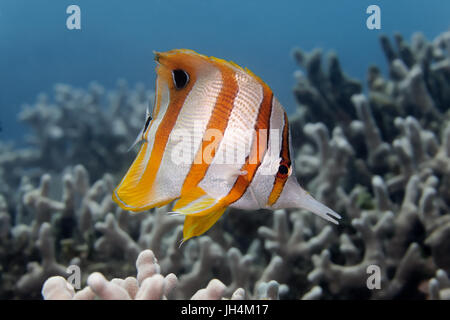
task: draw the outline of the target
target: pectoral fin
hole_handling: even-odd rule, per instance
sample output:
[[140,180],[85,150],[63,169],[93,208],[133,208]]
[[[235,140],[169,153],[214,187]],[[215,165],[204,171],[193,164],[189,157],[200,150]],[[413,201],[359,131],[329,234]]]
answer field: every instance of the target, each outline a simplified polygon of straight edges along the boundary
[[227,208],[222,208],[214,212],[207,215],[199,216],[187,215],[185,219],[183,231],[183,242],[195,236],[199,236],[204,233],[214,225],[217,221],[223,214]]

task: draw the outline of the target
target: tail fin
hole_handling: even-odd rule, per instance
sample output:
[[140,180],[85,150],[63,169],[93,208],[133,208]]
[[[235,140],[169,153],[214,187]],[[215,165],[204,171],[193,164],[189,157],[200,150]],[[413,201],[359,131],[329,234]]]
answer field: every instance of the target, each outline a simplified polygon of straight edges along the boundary
[[337,213],[323,204],[312,197],[309,193],[304,190],[303,189],[299,199],[297,199],[298,207],[303,208],[312,212],[316,214],[324,219],[338,225],[338,221],[335,219],[341,219],[341,216]]
[[324,219],[338,225],[338,221],[335,219],[341,219],[340,215],[329,208],[315,199],[306,191],[300,186],[295,176],[291,175],[287,181],[282,192],[280,197],[273,208],[277,209],[286,208],[302,208],[310,211],[316,214]]

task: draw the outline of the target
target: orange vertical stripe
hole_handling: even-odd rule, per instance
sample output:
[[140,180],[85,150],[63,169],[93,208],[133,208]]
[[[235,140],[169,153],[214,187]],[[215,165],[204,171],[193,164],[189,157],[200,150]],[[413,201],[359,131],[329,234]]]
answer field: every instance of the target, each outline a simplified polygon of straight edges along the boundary
[[203,139],[200,147],[191,166],[190,170],[183,184],[181,192],[182,196],[197,186],[205,176],[211,161],[205,158],[206,153],[204,152],[211,150],[210,155],[208,153],[208,159],[213,159],[227,127],[230,116],[234,105],[234,101],[237,95],[239,88],[235,76],[235,72],[228,66],[213,60],[211,62],[220,69],[222,77],[222,87],[219,94],[207,125],[205,133],[209,130],[216,130],[222,134],[219,136],[215,136],[215,140],[207,141]]
[[[252,143],[250,155],[246,159],[246,161],[241,170],[247,172],[247,175],[239,175],[229,194],[222,200],[228,205],[240,199],[247,189],[253,179],[255,174],[268,147],[268,141],[267,136],[263,137],[262,135],[268,135],[270,124],[270,118],[272,110],[272,106],[273,94],[270,88],[262,81],[258,78],[254,78],[263,86],[263,100],[258,111],[258,115],[255,124],[254,129],[256,132],[256,138]],[[259,143],[261,139],[266,139],[266,144]],[[257,158],[257,162],[253,160]]]
[[[284,165],[288,167],[290,171],[291,164],[289,148],[289,129],[288,120],[286,112],[284,112],[284,124],[282,138],[282,144],[280,152],[280,159],[281,157],[280,165]],[[276,203],[280,196],[286,182],[290,174],[282,174],[279,172],[277,172],[271,192],[269,196],[267,205],[271,206]]]
[[161,102],[162,92],[161,94],[162,89],[161,88],[162,82],[161,78],[158,77],[156,82],[155,85],[155,94],[156,94],[154,107],[152,111],[152,119],[149,124],[145,133],[143,131],[144,139],[147,139],[151,128],[160,111],[161,107]]
[[[196,80],[195,74],[192,74],[189,82],[186,88],[179,92],[173,97],[171,96],[168,108],[155,134],[153,147],[147,167],[139,183],[138,188],[150,195],[152,193],[158,169],[159,169],[170,134],[177,120],[179,114],[184,103]],[[150,208],[159,204],[153,204],[147,207]],[[142,207],[147,204],[141,203]]]

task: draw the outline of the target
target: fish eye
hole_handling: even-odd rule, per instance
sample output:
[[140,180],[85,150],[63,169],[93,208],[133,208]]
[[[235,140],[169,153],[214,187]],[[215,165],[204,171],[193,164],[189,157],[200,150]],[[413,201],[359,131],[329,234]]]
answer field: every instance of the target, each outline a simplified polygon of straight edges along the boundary
[[189,76],[184,70],[180,69],[177,69],[172,71],[172,75],[174,84],[177,90],[178,89],[182,89],[186,86],[189,81]]
[[279,166],[278,173],[282,175],[287,175],[289,171],[289,169],[286,165],[282,164]]

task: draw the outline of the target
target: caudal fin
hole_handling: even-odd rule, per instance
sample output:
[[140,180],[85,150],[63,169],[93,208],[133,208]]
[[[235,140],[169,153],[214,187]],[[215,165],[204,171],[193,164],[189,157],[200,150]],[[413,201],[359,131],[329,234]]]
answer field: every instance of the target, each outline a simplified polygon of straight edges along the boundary
[[338,221],[335,219],[341,219],[340,215],[331,209],[315,199],[308,193],[302,189],[302,193],[297,201],[298,207],[303,208],[312,212],[316,214],[324,219],[338,225]]

